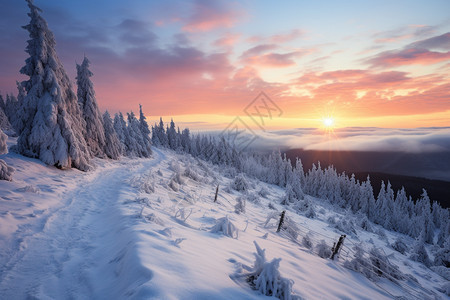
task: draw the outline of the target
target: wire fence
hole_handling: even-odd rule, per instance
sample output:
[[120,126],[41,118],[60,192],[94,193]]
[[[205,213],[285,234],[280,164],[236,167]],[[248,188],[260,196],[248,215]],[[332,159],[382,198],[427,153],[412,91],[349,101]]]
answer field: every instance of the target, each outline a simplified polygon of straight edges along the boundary
[[[399,295],[395,295],[395,291],[390,291],[386,286],[382,286],[379,281],[380,278],[385,278],[396,285],[402,291],[403,295],[407,295],[411,298],[416,299],[435,299],[435,293],[424,288],[409,275],[401,273],[396,265],[391,263],[385,251],[381,248],[375,248],[382,253],[379,258],[370,253],[365,248],[362,243],[358,245],[346,237],[339,251],[337,262],[348,268],[346,262],[351,262],[358,258],[363,260],[363,263],[357,263],[358,271],[362,273],[378,287],[391,297],[396,298],[402,297]],[[288,220],[283,227],[281,234],[297,244],[306,248],[315,255],[323,256],[316,249],[318,245],[324,242],[330,247],[330,254],[337,243],[341,235],[337,234],[334,236],[328,235],[310,228],[305,225],[288,218]],[[310,242],[310,245],[304,245],[303,238]],[[391,271],[396,274],[397,278],[388,272]],[[292,234],[293,230],[297,234]],[[316,247],[311,247],[311,245],[316,245]],[[358,254],[354,248],[358,249]],[[298,237],[302,237],[301,241]],[[378,262],[378,265],[373,262]],[[378,260],[382,258],[381,262]]]

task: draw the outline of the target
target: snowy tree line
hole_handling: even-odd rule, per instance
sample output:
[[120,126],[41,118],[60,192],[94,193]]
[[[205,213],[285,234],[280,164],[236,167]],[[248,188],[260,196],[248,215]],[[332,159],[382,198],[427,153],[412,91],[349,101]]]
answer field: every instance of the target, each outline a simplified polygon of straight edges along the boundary
[[376,197],[369,176],[366,181],[361,182],[355,178],[354,173],[350,176],[344,173],[339,174],[332,165],[322,169],[320,162],[305,173],[301,160],[297,158],[294,164],[277,150],[268,155],[249,152],[239,152],[222,137],[214,137],[203,135],[190,135],[189,129],[180,130],[172,120],[169,126],[165,126],[161,118],[159,124],[152,125],[152,140],[154,145],[189,154],[216,164],[234,168],[237,172],[241,172],[267,183],[278,185],[286,190],[282,204],[294,206],[297,210],[308,211],[311,207],[304,195],[307,194],[324,200],[336,206],[365,216],[371,221],[382,226],[386,229],[396,231],[441,247],[450,246],[450,219],[449,210],[441,207],[436,201],[432,202],[424,189],[422,196],[415,201],[407,194],[404,188],[394,192],[390,183],[382,183],[381,188]]
[[101,115],[95,96],[94,86],[90,78],[93,74],[89,69],[90,63],[86,56],[81,65],[77,65],[77,93],[75,94],[67,74],[58,57],[55,48],[56,44],[53,34],[49,29],[47,23],[40,14],[41,10],[33,4],[33,0],[27,0],[29,10],[30,23],[24,27],[29,33],[28,45],[26,51],[29,55],[25,62],[25,66],[19,71],[30,78],[17,84],[18,90],[18,96],[6,95],[6,100],[0,98],[0,127],[9,134],[18,136],[17,145],[13,148],[17,152],[26,156],[37,158],[49,165],[53,165],[59,168],[69,168],[73,167],[86,171],[92,168],[91,157],[118,159],[122,155],[137,157],[149,157],[151,153],[150,131],[141,107],[139,121],[132,111],[125,122],[121,113],[115,117],[114,124],[108,112]]

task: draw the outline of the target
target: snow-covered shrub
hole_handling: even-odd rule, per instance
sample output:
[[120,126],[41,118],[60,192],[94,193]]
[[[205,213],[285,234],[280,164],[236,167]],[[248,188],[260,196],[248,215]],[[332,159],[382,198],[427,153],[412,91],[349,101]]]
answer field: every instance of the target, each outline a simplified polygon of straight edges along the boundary
[[330,246],[326,244],[325,240],[321,240],[316,246],[317,255],[318,255],[323,258],[330,258],[332,254]]
[[450,249],[449,247],[445,247],[440,249],[435,253],[434,260],[433,264],[436,266],[446,266],[444,267],[450,268]]
[[244,192],[249,190],[249,186],[248,182],[242,173],[241,173],[235,177],[231,184],[231,188],[232,188],[237,191],[241,191]]
[[444,284],[440,290],[445,294],[445,295],[450,296],[450,282],[448,282]]
[[[280,217],[280,213],[277,211],[269,213],[264,224],[264,226],[265,228],[277,226]],[[272,220],[275,220],[275,222],[272,222],[273,223],[269,225],[269,223],[271,223]]]
[[12,180],[12,176],[15,171],[16,170],[12,167],[8,165],[7,165],[5,161],[0,159],[0,180],[5,180],[10,181]]
[[260,203],[260,200],[257,194],[253,193],[249,193],[246,195],[246,199],[250,202],[255,203],[255,204]]
[[237,204],[235,206],[235,212],[238,214],[245,213],[246,201],[244,197],[239,197],[235,200],[237,200]]
[[0,128],[0,155],[8,153],[7,142],[7,136]]
[[262,198],[267,198],[270,194],[269,190],[264,186],[262,186],[260,190],[258,192],[259,196],[264,197]]
[[429,268],[434,271],[434,272],[450,282],[450,268],[449,268],[442,266],[433,266]]
[[169,186],[173,191],[178,192],[179,190],[179,185],[174,179],[174,177],[172,177],[168,184],[168,188]]
[[402,254],[405,254],[408,249],[407,245],[406,244],[403,239],[399,237],[394,243],[392,243],[391,247],[395,250]]
[[336,217],[334,216],[330,216],[329,218],[328,216],[327,223],[331,225],[335,225],[337,221],[336,222]]
[[358,272],[362,274],[369,279],[375,280],[379,279],[378,278],[377,274],[373,272],[370,260],[364,257],[364,250],[362,246],[360,245],[356,245],[352,248],[355,252],[355,257],[351,260],[345,261],[343,265],[347,268],[354,271]]
[[237,173],[236,168],[232,167],[225,167],[222,172],[223,176],[226,176],[224,177],[232,179],[236,177]]
[[186,210],[186,208],[182,207],[184,208],[180,208],[175,214],[175,218],[176,218],[184,222],[186,222],[188,218],[189,218],[192,213],[193,209],[191,208],[188,213]]
[[335,228],[349,235],[354,234],[356,234],[355,225],[352,220],[346,219],[348,218],[340,218],[334,225]]
[[373,271],[381,277],[384,277],[390,280],[394,279],[403,280],[405,277],[403,273],[398,269],[398,267],[390,263],[386,255],[377,247],[373,247],[369,253]]
[[41,191],[40,190],[38,187],[31,185],[27,185],[27,186],[20,188],[17,189],[18,192],[35,193],[37,194]]
[[251,286],[262,294],[268,296],[270,296],[285,300],[289,299],[293,299],[292,291],[293,281],[289,279],[282,277],[279,271],[279,267],[281,258],[274,259],[270,262],[267,262],[265,255],[265,250],[262,250],[256,242],[254,242],[256,249],[254,266],[251,273],[248,276],[248,281]]
[[173,180],[177,183],[181,185],[182,185],[186,182],[185,181],[182,177],[182,175],[181,171],[175,171],[173,175],[172,176],[172,180]]
[[385,240],[383,241],[388,241],[387,236],[385,232],[382,228],[378,228],[375,233],[381,238],[379,239]]
[[307,235],[303,236],[302,241],[302,245],[308,249],[312,249],[313,245],[312,240],[311,242],[311,238],[309,234],[305,234]]
[[306,197],[302,200],[297,200],[294,205],[293,208],[299,212],[306,212],[311,209],[314,210],[313,204],[309,197]]
[[431,264],[431,262],[427,252],[425,248],[425,241],[424,234],[421,234],[415,243],[411,252],[410,258],[411,260],[423,263],[425,266],[429,267]]
[[359,220],[358,225],[364,230],[368,232],[373,232],[373,227],[367,217],[367,215],[363,214],[365,215],[360,215],[358,219]]
[[176,173],[181,173],[181,167],[177,160],[172,160],[169,165],[169,169]]
[[316,215],[313,205],[310,205],[306,212],[305,211],[305,216],[308,218],[312,219],[316,217]]
[[237,239],[238,237],[239,231],[235,226],[228,218],[229,217],[224,217],[217,220],[216,225],[215,225],[211,228],[210,232],[215,233],[221,233],[226,236]]
[[300,230],[296,224],[292,219],[287,216],[285,216],[284,221],[282,227],[283,231],[287,233],[290,238],[295,241],[296,241],[300,233]]
[[291,185],[287,185],[286,188],[285,193],[282,199],[281,200],[281,204],[284,205],[288,205],[299,202],[293,189]]
[[[7,165],[5,161],[0,159],[0,180],[6,180],[11,181],[12,179],[12,175],[15,171],[16,170],[12,167]],[[5,154],[9,151],[8,150],[6,141],[7,139],[6,133],[5,135],[1,129],[0,130],[0,154]]]
[[201,183],[203,178],[196,172],[192,166],[188,165],[185,170],[184,172],[184,176],[185,176],[192,179],[193,180]]
[[139,192],[150,194],[154,192],[155,190],[155,185],[154,178],[152,175],[146,174],[141,174],[143,175],[138,175],[134,177],[132,177],[129,181],[131,186],[139,190]]
[[[150,214],[144,217],[146,221],[157,224],[163,226],[165,226],[165,224],[163,220],[158,217],[153,213]],[[142,212],[141,210],[141,214],[142,216]]]

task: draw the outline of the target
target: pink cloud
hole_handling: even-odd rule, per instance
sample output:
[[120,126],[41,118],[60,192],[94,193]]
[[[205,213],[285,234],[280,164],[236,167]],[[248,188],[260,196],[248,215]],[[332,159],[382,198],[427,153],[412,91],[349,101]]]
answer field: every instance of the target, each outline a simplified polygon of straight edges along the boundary
[[238,21],[242,14],[235,4],[225,1],[196,0],[194,3],[193,14],[187,19],[185,24],[182,29],[189,32],[200,32],[209,31],[216,28],[224,28],[222,27],[230,28]]
[[372,66],[387,67],[391,66],[414,65],[416,64],[421,65],[428,65],[438,63],[450,59],[450,52],[438,52],[422,49],[411,48],[398,51],[386,51],[379,54],[374,57],[368,61]]
[[289,32],[290,33],[273,35],[268,39],[272,42],[275,43],[283,43],[291,41],[296,39],[304,35],[304,31],[297,29],[295,29]]
[[218,39],[213,42],[213,45],[219,47],[227,47],[235,45],[240,38],[242,36],[239,34],[233,34],[229,33],[224,36]]
[[296,64],[295,58],[302,54],[299,52],[291,52],[282,54],[278,53],[269,53],[261,55],[254,56],[248,57],[244,60],[245,63],[253,65],[257,65],[267,67],[272,67],[276,68],[292,66]]

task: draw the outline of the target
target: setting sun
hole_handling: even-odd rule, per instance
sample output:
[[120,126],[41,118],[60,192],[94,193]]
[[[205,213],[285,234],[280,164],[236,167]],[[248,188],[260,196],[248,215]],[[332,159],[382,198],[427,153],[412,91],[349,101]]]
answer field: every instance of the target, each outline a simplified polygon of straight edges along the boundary
[[323,119],[323,123],[325,127],[326,128],[330,128],[334,127],[335,122],[334,118],[330,117],[327,117]]

